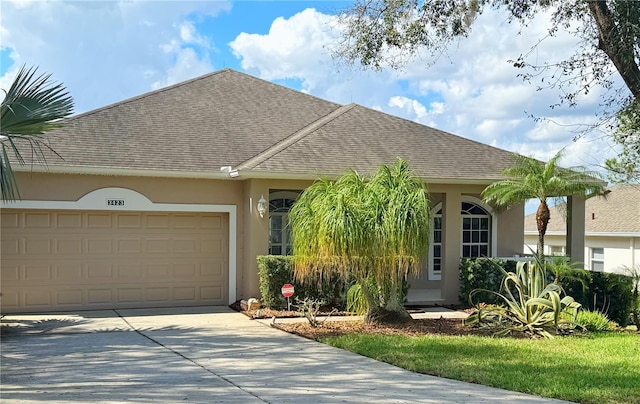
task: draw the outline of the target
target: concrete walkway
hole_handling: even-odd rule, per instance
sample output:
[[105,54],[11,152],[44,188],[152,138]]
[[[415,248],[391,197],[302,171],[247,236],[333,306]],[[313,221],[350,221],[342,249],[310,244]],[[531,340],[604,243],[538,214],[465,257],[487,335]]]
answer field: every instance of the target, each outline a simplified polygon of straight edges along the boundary
[[2,318],[3,336],[1,343],[1,400],[8,403],[31,403],[47,401],[53,403],[88,402],[111,403],[131,402],[262,403],[334,403],[338,402],[387,403],[492,403],[497,402],[552,403],[557,401],[415,373],[286,333],[252,320],[225,307],[83,312],[51,315],[16,315]]

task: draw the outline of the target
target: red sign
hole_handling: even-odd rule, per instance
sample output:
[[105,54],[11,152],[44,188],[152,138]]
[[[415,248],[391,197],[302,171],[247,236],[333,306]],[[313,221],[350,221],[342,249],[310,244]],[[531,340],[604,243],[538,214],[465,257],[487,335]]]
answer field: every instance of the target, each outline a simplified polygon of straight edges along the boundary
[[294,292],[294,286],[288,283],[284,285],[283,286],[281,290],[283,296],[288,298],[289,297],[293,296]]

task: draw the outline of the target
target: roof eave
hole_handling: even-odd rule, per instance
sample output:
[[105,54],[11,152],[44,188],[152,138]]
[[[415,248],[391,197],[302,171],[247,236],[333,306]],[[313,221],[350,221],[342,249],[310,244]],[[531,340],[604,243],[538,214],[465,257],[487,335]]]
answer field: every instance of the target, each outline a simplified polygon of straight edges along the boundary
[[[240,180],[247,179],[314,180],[321,178],[333,179],[338,178],[341,174],[330,174],[319,172],[308,173],[280,172],[244,169],[238,170],[229,165],[225,171],[220,168],[213,168],[209,171],[192,171],[111,167],[52,165],[48,166],[36,165],[23,165],[13,169],[18,172],[61,174],[76,174],[110,176],[128,176],[174,178],[213,179],[231,179]],[[443,178],[438,178],[420,177],[426,184],[473,185],[489,185],[496,179]],[[230,170],[234,175],[230,175]]]
[[187,171],[131,168],[98,167],[76,166],[61,166],[63,165],[47,166],[26,165],[14,168],[16,172],[40,173],[55,174],[75,174],[90,175],[113,176],[159,177],[170,178],[175,178],[230,179],[229,173],[217,170],[205,171]]

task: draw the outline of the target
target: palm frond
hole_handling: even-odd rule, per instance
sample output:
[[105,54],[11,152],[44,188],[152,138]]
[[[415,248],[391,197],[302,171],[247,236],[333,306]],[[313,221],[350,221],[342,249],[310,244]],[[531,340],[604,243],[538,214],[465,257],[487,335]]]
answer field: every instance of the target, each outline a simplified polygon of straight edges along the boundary
[[5,96],[0,106],[0,143],[2,150],[2,159],[0,163],[1,172],[0,176],[1,184],[2,200],[16,200],[20,196],[8,152],[10,150],[19,164],[26,164],[20,145],[25,144],[31,155],[28,161],[46,164],[45,151],[50,151],[56,154],[52,147],[42,138],[43,134],[62,125],[62,120],[73,113],[73,100],[61,83],[52,82],[47,74],[36,75],[37,71],[36,67],[27,68],[22,65],[10,88],[5,92]]

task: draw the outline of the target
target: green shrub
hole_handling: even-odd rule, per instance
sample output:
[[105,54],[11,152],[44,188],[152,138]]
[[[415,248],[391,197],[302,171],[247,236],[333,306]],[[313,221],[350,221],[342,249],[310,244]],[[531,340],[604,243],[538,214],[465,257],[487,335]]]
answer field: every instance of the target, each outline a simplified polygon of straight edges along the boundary
[[576,322],[578,325],[583,327],[587,330],[592,332],[614,330],[618,325],[614,322],[609,320],[606,315],[598,311],[583,310],[578,313],[576,318]]
[[281,293],[281,289],[284,284],[289,283],[293,285],[295,289],[295,293],[294,297],[302,300],[309,299],[323,301],[332,307],[344,307],[344,301],[348,284],[337,275],[333,276],[329,279],[301,282],[295,279],[293,271],[292,260],[290,256],[278,256],[268,255],[268,256],[257,256],[258,265],[259,285],[261,296],[261,302],[262,306],[270,308],[280,308],[286,306],[286,300]]
[[569,294],[586,309],[593,311],[599,311],[606,314],[609,319],[623,326],[628,325],[633,306],[633,283],[631,277],[613,273],[593,272],[582,269],[570,268],[560,266],[550,268],[555,274],[556,280],[563,288]]
[[590,288],[591,292],[591,302],[586,306],[593,310],[601,311],[606,314],[610,320],[614,321],[622,326],[628,325],[634,302],[633,299],[633,286],[632,279],[628,276],[612,273],[593,272]]
[[357,315],[365,315],[368,309],[368,305],[366,300],[362,292],[361,285],[356,283],[351,286],[348,290],[346,296],[346,310]]
[[[609,319],[623,326],[629,325],[634,303],[633,292],[633,277],[612,273],[591,272],[571,265],[565,261],[555,260],[547,265],[548,282],[554,281],[560,284],[566,294],[573,297],[584,309],[603,312],[607,315]],[[508,272],[513,272],[516,262],[487,258],[466,258],[461,260],[460,269],[460,300],[463,304],[469,302],[469,294],[476,289],[482,289],[494,292],[500,292],[502,277],[501,271],[495,264]],[[474,301],[490,304],[504,304],[494,293],[480,292],[474,296]]]
[[462,258],[460,266],[460,301],[464,304],[469,304],[469,295],[474,290],[481,289],[486,291],[479,292],[475,295],[474,301],[489,304],[502,304],[503,302],[500,298],[493,293],[487,292],[488,291],[499,292],[503,278],[503,273],[500,268],[508,272],[514,272],[516,263],[513,261],[507,261],[490,258]]

